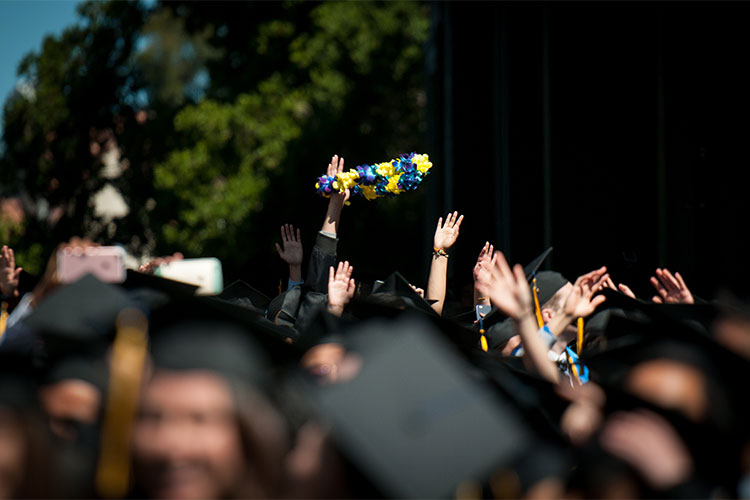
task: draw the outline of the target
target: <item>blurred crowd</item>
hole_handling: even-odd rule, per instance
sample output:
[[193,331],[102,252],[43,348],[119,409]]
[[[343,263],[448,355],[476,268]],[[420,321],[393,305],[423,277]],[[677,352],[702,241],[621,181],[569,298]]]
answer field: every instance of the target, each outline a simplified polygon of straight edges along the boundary
[[[600,266],[573,279],[543,268],[551,248],[529,263],[511,265],[488,241],[480,251],[473,271],[473,308],[451,317],[444,313],[450,249],[458,242],[463,216],[454,211],[436,222],[428,282],[423,290],[383,262],[383,281],[358,282],[354,263],[337,260],[338,229],[350,193],[332,193],[314,248],[305,256],[300,230],[284,223],[276,252],[289,267],[288,288],[273,298],[238,280],[214,294],[196,293],[197,286],[160,276],[159,269],[183,258],[181,254],[154,259],[112,281],[90,274],[66,283],[58,268],[58,255],[82,253],[97,244],[77,237],[59,245],[43,276],[31,284],[6,245],[0,254],[0,498],[670,498],[750,498],[750,416],[744,384],[750,374],[750,306],[728,293],[707,299],[696,296],[679,272],[658,268],[651,279],[654,297],[640,298]],[[328,166],[329,177],[342,172],[344,159],[334,156]]]

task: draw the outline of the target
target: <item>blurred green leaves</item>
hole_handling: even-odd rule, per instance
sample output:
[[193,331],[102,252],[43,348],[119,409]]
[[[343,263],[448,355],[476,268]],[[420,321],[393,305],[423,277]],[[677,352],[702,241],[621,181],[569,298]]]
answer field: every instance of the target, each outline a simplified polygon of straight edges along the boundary
[[[332,153],[346,154],[351,164],[384,160],[400,153],[422,149],[422,47],[429,33],[428,5],[420,2],[230,2],[217,9],[215,3],[177,0],[146,6],[140,2],[90,1],[79,6],[80,21],[58,37],[46,37],[40,52],[27,55],[18,70],[27,86],[7,99],[3,109],[5,153],[0,160],[0,180],[9,194],[22,194],[30,200],[24,229],[6,232],[19,251],[36,241],[50,251],[56,242],[74,235],[89,236],[103,243],[124,242],[131,251],[165,254],[179,249],[189,256],[212,255],[223,259],[230,269],[244,261],[268,257],[258,238],[268,239],[292,210],[303,223],[321,214],[307,209],[315,177],[321,174]],[[112,222],[96,220],[89,199],[102,184],[103,159],[99,151],[114,142],[124,172],[114,182],[132,209],[129,216]],[[414,199],[384,203],[374,210],[396,214]],[[36,208],[41,199],[60,217],[52,220]]]

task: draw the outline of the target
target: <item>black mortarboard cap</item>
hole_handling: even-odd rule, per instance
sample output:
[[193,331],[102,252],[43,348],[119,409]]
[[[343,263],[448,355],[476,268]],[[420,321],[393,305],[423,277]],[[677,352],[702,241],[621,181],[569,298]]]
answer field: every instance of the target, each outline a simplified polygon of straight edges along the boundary
[[250,304],[262,312],[266,311],[271,301],[269,297],[241,280],[236,280],[222,291],[219,297],[230,302],[242,304],[241,299],[249,300]]
[[350,332],[347,343],[363,360],[360,372],[352,380],[331,385],[305,384],[300,390],[309,397],[317,411],[332,425],[332,431],[342,451],[383,495],[400,498],[433,498],[454,496],[457,485],[468,479],[483,481],[500,469],[509,466],[527,445],[528,430],[517,413],[484,383],[469,376],[469,364],[449,348],[424,318],[411,317],[392,321],[373,320]]
[[161,291],[168,294],[187,295],[194,295],[196,290],[200,287],[194,285],[151,274],[143,273],[129,269],[126,271],[126,278],[122,285],[125,289],[148,288]]
[[537,257],[524,267],[524,271],[527,281],[532,279],[533,275],[539,271],[539,269],[547,258],[551,253],[553,251],[553,247],[548,247],[544,252]]
[[538,298],[540,307],[546,303],[564,286],[569,283],[569,280],[560,273],[555,271],[541,271],[536,274],[536,283],[538,290]]
[[135,305],[125,291],[116,285],[101,282],[92,275],[87,275],[76,282],[58,287],[24,320],[25,324],[39,335],[44,341],[46,352],[53,356],[69,353],[79,353],[83,350],[90,351],[98,351],[109,344],[114,334],[117,317],[122,310]]
[[[259,373],[253,366],[244,366],[243,358],[269,359],[276,363],[282,364],[297,358],[296,348],[289,342],[297,334],[287,327],[275,325],[253,310],[214,297],[195,296],[177,299],[152,312],[150,328],[154,346],[154,353],[157,366],[162,362],[174,368],[193,369],[203,368],[210,369],[229,375],[246,375],[252,378]],[[244,353],[254,349],[258,355]],[[237,352],[232,355],[231,348],[236,348]],[[269,364],[264,360],[263,365]]]
[[412,289],[408,280],[397,271],[387,277],[381,284],[377,283],[373,286],[371,295],[384,294],[388,294],[395,295],[402,298],[410,306],[429,314],[436,314],[431,306],[431,302],[425,299]]

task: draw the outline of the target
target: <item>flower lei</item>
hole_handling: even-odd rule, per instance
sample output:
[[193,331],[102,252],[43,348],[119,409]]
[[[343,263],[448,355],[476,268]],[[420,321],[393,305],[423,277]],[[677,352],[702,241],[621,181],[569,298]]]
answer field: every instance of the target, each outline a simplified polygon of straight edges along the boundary
[[334,192],[342,192],[349,188],[351,195],[359,195],[371,200],[381,197],[393,197],[403,192],[415,190],[429,172],[432,165],[427,154],[418,154],[413,152],[393,160],[372,165],[361,165],[332,177],[326,175],[319,177],[315,187],[319,196],[328,197]]

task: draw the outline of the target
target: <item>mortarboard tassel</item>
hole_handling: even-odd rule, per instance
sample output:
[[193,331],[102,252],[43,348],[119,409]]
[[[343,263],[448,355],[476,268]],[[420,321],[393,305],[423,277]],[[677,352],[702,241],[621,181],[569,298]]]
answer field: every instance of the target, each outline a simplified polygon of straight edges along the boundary
[[480,315],[480,335],[481,335],[480,339],[480,343],[481,347],[484,352],[488,352],[488,343],[485,334],[485,330],[483,326],[483,316]]
[[4,335],[6,328],[7,319],[9,316],[7,309],[8,309],[8,305],[6,302],[2,302],[2,307],[0,311],[0,340]]
[[582,385],[578,373],[578,371],[573,360],[570,356],[566,354],[566,357],[568,361],[569,367],[574,376],[575,379],[578,383],[578,385]]
[[541,328],[545,325],[542,317],[541,312],[538,296],[538,289],[536,285],[537,281],[536,277],[536,273],[534,273],[532,283],[532,288],[535,308],[535,312],[538,325],[539,328]]
[[117,323],[117,331],[113,345],[112,352],[109,387],[102,430],[100,456],[96,474],[96,487],[100,498],[122,498],[128,493],[130,476],[130,449],[131,433],[135,417],[147,351],[147,321],[142,312],[136,309],[128,308],[119,313]]
[[582,348],[584,328],[584,321],[582,317],[577,318],[577,332],[576,349],[576,353],[580,355],[581,348]]

